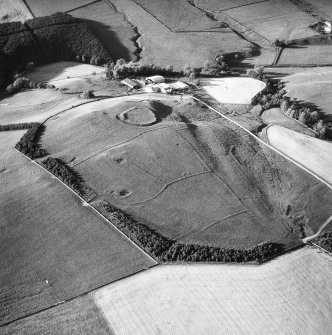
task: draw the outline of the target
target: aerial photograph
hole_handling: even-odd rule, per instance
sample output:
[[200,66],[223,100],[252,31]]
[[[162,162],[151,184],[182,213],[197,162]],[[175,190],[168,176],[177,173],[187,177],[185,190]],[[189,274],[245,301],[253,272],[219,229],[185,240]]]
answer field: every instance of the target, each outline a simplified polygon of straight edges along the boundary
[[332,335],[332,0],[0,0],[0,335],[316,335]]

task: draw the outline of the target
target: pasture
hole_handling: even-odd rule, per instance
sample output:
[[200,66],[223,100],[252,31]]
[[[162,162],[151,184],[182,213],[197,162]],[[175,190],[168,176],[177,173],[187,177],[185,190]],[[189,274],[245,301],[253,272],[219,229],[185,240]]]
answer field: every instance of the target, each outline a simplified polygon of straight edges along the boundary
[[50,15],[59,12],[66,12],[74,9],[78,7],[83,6],[92,2],[94,1],[92,0],[59,0],[55,1],[43,0],[26,0],[27,3],[33,13],[35,17]]
[[318,33],[308,28],[308,25],[316,22],[313,17],[301,11],[288,0],[270,0],[266,1],[262,1],[239,7],[231,8],[222,12],[229,16],[272,42],[276,39],[283,40],[296,39],[318,35]]
[[320,13],[321,13],[325,16],[331,20],[332,18],[332,13],[331,2],[328,0],[314,0],[313,2],[312,0],[312,5],[314,5],[314,7],[318,9]]
[[[145,63],[151,63],[165,67],[170,64],[177,70],[181,70],[185,64],[189,64],[195,67],[202,67],[204,62],[208,60],[214,62],[216,55],[223,53],[232,52],[249,51],[253,48],[253,44],[240,37],[229,28],[220,28],[205,32],[197,32],[173,33],[154,17],[139,6],[135,2],[128,0],[112,0],[116,8],[125,15],[132,24],[137,27],[139,34],[141,35],[137,41],[139,45],[143,50],[140,54],[141,61]],[[166,44],[164,41],[170,41]]]
[[299,46],[295,46],[284,48],[276,65],[292,67],[293,66],[300,66],[311,65],[315,66],[332,65],[332,44],[328,42],[320,45]]
[[7,326],[3,327],[0,331],[2,335],[9,335],[22,334],[37,335],[41,334],[46,335],[89,335],[93,334],[108,335],[113,335],[104,319],[100,313],[92,298],[88,295],[77,298],[69,302],[64,303],[33,315],[27,317],[22,320],[16,321]]
[[268,127],[267,134],[269,143],[288,156],[292,158],[313,172],[332,185],[331,167],[332,165],[332,143],[304,135],[292,130],[277,125]]
[[155,263],[130,242],[87,207],[82,205],[81,201],[63,186],[12,148],[23,131],[16,132],[0,132],[1,146],[5,145],[1,156],[0,193],[1,230],[0,243],[0,283],[1,289],[0,320],[4,323],[50,306],[60,301],[71,298],[122,277],[148,267]]
[[254,96],[265,88],[266,84],[263,82],[255,79],[249,78],[225,78],[209,79],[201,80],[201,85],[206,92],[218,101],[222,103],[237,104],[251,104],[251,100]]
[[264,123],[271,126],[275,125],[284,127],[309,136],[315,137],[315,132],[301,123],[283,113],[279,107],[275,107],[277,108],[272,108],[268,110],[266,110],[262,113],[261,117]]
[[302,101],[312,103],[323,113],[328,116],[332,114],[331,104],[332,106],[332,98],[330,94],[332,87],[332,67],[314,67],[312,68],[289,68],[285,69],[279,68],[269,69],[272,71],[284,73],[282,80],[286,85],[287,95]]
[[98,38],[109,52],[113,60],[123,58],[127,61],[136,60],[136,47],[133,41],[137,34],[134,29],[134,26],[127,20],[123,14],[117,11],[117,10],[110,1],[100,1],[69,12],[71,15],[78,18],[83,19],[91,30]]
[[173,32],[182,31],[180,32],[199,31],[204,31],[212,29],[216,29],[224,26],[222,22],[218,22],[209,17],[202,11],[189,4],[187,1],[180,0],[160,1],[136,0],[134,1]]
[[194,0],[193,3],[199,8],[201,8],[212,12],[217,13],[222,10],[225,10],[233,8],[242,7],[249,5],[253,3],[257,2],[257,0],[222,0],[224,1],[216,0]]
[[30,12],[25,4],[23,0],[2,0],[0,3],[0,23],[16,21],[24,21],[32,18],[32,16]]
[[106,320],[111,331],[121,335],[137,334],[139,335],[172,334],[264,334],[325,335],[332,325],[331,317],[332,307],[331,281],[332,265],[327,255],[319,254],[315,249],[303,248],[290,254],[283,255],[269,263],[259,266],[192,265],[178,265],[160,266],[107,286],[92,293],[95,302]]
[[[269,150],[260,146],[255,140],[229,122],[219,118],[213,118],[206,109],[194,104],[192,99],[179,100],[179,96],[168,96],[160,94],[139,94],[141,95],[100,100],[71,109],[46,122],[46,131],[42,139],[42,146],[55,157],[60,157],[70,164],[99,196],[169,238],[179,241],[231,247],[247,247],[268,240],[280,243],[287,247],[300,243],[296,235],[291,232],[293,217],[284,216],[287,206],[292,206],[294,215],[302,214],[314,229],[329,216],[330,199],[321,209],[318,217],[314,205],[304,206],[300,199],[306,199],[305,185],[313,185],[317,182],[305,173]],[[131,123],[122,116],[132,109],[149,110],[149,120],[153,113],[157,121],[151,122]],[[193,109],[200,119],[205,112],[213,122],[199,121],[184,111]],[[331,192],[320,185],[316,192],[326,191],[326,198]],[[298,185],[297,189],[292,188],[293,183]]]

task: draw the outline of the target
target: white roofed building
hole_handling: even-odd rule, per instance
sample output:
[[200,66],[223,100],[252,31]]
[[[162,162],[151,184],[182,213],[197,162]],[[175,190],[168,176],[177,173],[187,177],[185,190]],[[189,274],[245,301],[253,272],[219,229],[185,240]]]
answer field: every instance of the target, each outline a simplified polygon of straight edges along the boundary
[[159,75],[154,75],[156,76],[151,76],[146,78],[147,83],[148,82],[158,84],[156,83],[160,84],[158,83],[163,83],[165,82],[165,78],[163,76]]

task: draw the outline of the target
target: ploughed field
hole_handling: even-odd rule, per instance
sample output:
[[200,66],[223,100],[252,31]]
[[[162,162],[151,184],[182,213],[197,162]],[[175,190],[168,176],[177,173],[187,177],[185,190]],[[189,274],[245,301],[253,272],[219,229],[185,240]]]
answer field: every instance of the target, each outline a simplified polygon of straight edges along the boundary
[[[42,138],[42,145],[52,156],[61,158],[72,166],[98,195],[95,200],[102,198],[169,238],[178,241],[228,247],[247,247],[266,241],[281,243],[287,248],[300,243],[297,233],[300,226],[305,225],[306,233],[312,235],[330,215],[332,191],[298,167],[276,154],[230,122],[221,118],[215,119],[208,110],[201,107],[191,98],[173,96],[141,94],[135,96],[107,99],[79,106],[48,120],[45,133]],[[207,121],[201,121],[204,113],[208,116]]]

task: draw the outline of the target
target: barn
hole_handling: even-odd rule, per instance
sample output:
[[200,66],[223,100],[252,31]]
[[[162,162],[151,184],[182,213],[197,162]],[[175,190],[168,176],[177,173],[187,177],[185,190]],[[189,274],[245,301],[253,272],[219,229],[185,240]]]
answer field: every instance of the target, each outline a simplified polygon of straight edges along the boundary
[[127,78],[123,80],[122,79],[121,83],[133,89],[135,89],[139,88],[138,82],[137,84],[135,81],[134,81],[128,78]]
[[165,82],[165,78],[163,76],[159,75],[154,75],[156,76],[151,76],[146,78],[146,82],[148,83],[152,83],[156,84],[163,83]]

